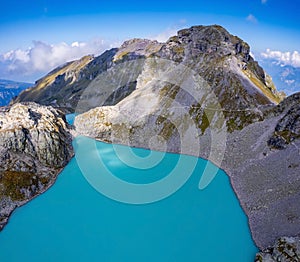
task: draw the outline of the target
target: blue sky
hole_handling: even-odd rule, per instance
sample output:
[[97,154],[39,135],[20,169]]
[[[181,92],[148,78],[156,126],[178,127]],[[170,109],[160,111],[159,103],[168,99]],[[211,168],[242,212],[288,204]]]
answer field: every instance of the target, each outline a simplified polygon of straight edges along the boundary
[[134,37],[155,38],[162,40],[175,33],[178,29],[203,24],[221,24],[233,34],[238,35],[250,44],[254,54],[264,53],[272,58],[283,59],[292,64],[297,65],[300,48],[300,21],[298,13],[300,1],[256,0],[235,1],[231,0],[223,1],[219,0],[213,1],[192,0],[180,1],[125,1],[67,0],[35,0],[21,1],[12,0],[1,3],[0,30],[0,78],[7,78],[15,80],[33,81],[61,63],[77,58],[87,53],[100,53],[104,50],[120,44],[124,40]]

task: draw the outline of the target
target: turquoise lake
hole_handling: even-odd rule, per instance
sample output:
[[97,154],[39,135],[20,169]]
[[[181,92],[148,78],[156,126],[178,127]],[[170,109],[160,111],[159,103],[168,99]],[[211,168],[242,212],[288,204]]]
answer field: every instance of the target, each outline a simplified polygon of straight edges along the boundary
[[[87,182],[78,165],[76,158],[73,158],[57,179],[56,183],[48,191],[14,212],[8,224],[0,234],[0,261],[114,261],[162,261],[179,262],[183,261],[242,262],[253,261],[257,250],[251,238],[246,218],[230,185],[228,177],[223,171],[219,170],[214,180],[203,190],[199,190],[198,184],[207,161],[202,159],[196,159],[196,166],[190,178],[178,191],[166,198],[154,203],[137,205],[127,204],[112,200],[98,192]],[[149,169],[143,169],[131,167],[123,163],[115,153],[115,147],[127,148],[122,146],[115,146],[99,142],[95,142],[97,150],[104,160],[108,162],[107,167],[114,175],[125,181],[132,183],[149,183],[164,178],[174,168],[179,160],[180,155],[155,152],[159,157],[161,153],[163,157],[160,163]],[[74,145],[76,152],[83,150],[89,139],[82,137],[74,139]],[[151,152],[143,149],[131,149],[140,159],[147,158]],[[95,165],[87,152],[84,161],[89,165]],[[143,164],[142,159],[139,165]]]

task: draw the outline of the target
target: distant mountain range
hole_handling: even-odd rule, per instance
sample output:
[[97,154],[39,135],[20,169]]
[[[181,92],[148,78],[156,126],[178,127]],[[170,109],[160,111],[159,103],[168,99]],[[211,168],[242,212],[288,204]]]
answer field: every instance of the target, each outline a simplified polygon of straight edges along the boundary
[[275,60],[271,60],[261,59],[263,60],[259,60],[259,62],[263,67],[267,73],[271,76],[275,85],[279,91],[283,91],[288,95],[295,93],[300,91],[300,68],[298,68],[288,65],[284,65]]
[[33,85],[32,83],[28,83],[18,82],[7,80],[0,79],[0,106],[3,106],[8,105],[12,98],[16,96],[22,91]]

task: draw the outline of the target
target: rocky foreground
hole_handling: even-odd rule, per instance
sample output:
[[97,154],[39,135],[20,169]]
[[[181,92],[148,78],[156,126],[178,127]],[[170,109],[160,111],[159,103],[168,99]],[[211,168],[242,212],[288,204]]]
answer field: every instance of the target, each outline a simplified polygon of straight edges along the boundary
[[0,107],[0,230],[5,226],[11,213],[15,208],[24,204],[34,197],[43,192],[53,184],[58,174],[69,161],[73,155],[72,138],[64,116],[61,112],[50,107],[42,106],[32,103],[25,104],[16,104],[10,107]]

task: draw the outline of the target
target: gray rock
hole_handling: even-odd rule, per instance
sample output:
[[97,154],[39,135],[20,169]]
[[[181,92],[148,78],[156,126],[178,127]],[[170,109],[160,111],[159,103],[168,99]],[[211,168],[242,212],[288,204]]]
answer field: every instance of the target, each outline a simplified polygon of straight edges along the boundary
[[273,136],[269,139],[268,143],[270,147],[278,149],[282,149],[285,148],[292,142],[296,139],[300,138],[300,107],[296,104],[292,106],[291,106],[287,113],[281,118],[275,128]]
[[0,211],[0,230],[7,223],[10,213],[17,207],[24,204],[31,199],[44,191],[53,184],[57,175],[73,156],[72,137],[69,131],[69,127],[64,116],[61,112],[50,107],[42,106],[32,103],[25,104],[16,104],[10,107],[4,108],[0,111]]
[[283,262],[296,262],[300,261],[300,238],[298,237],[283,237],[278,240],[274,246],[264,250],[256,255],[256,257],[255,262],[274,262],[278,261]]

